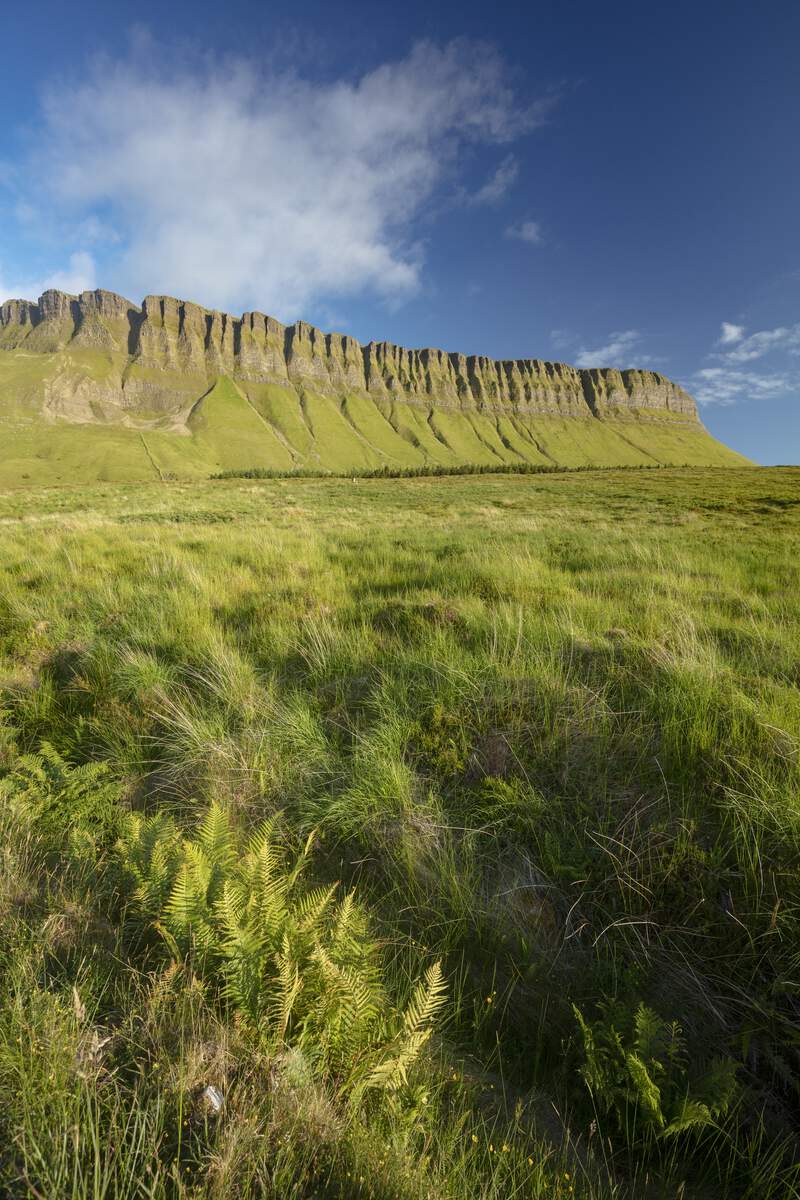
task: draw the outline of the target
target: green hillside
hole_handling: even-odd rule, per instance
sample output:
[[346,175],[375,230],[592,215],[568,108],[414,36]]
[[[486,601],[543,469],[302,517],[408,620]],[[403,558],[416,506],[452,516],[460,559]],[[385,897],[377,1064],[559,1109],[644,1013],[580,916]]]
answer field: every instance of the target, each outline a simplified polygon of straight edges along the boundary
[[170,297],[149,295],[139,306],[114,293],[95,289],[74,297],[51,289],[34,302],[12,300],[0,306],[0,486],[191,478],[245,469],[344,473],[389,468],[528,465],[572,467],[668,465],[737,466],[748,461],[715,441],[699,421],[695,401],[677,384],[655,371],[582,368],[536,359],[499,360],[432,349],[408,349],[386,342],[362,344],[341,334],[328,334],[300,321],[289,327],[261,313],[243,313],[239,318]]
[[339,398],[302,388],[220,379],[186,408],[185,421],[178,429],[173,415],[136,412],[136,428],[127,427],[92,405],[78,414],[81,388],[77,385],[70,403],[43,413],[39,402],[53,379],[59,380],[63,396],[65,370],[97,380],[115,370],[113,362],[91,353],[65,365],[57,356],[0,352],[0,427],[3,449],[0,459],[0,486],[204,477],[220,471],[256,467],[278,470],[307,468],[335,472],[372,468],[470,464],[500,466],[506,463],[573,466],[676,465],[742,465],[747,460],[716,441],[699,425],[690,425],[665,413],[656,420],[633,413],[620,420],[503,413],[430,407],[401,402],[376,403],[370,396],[352,394]]

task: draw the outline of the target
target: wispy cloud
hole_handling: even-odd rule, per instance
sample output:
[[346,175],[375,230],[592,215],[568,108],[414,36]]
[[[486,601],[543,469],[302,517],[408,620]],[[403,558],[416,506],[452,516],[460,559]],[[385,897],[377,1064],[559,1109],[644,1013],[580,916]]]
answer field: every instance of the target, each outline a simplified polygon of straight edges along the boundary
[[540,224],[532,220],[525,220],[518,223],[508,226],[505,231],[505,236],[512,239],[519,240],[532,245],[540,245],[543,239]]
[[730,339],[736,343],[733,349],[726,352],[721,356],[729,363],[743,363],[757,360],[774,351],[784,351],[791,355],[800,355],[800,324],[792,326],[780,327],[770,330],[759,331],[748,336]]
[[[714,364],[697,370],[687,383],[701,405],[729,405],[752,400],[765,400],[800,391],[800,374],[792,365],[792,359],[800,354],[800,324],[759,331],[748,335],[744,326],[722,321],[720,336],[706,358]],[[775,356],[771,365],[766,363],[755,370],[749,365],[770,355]]]
[[509,153],[503,160],[479,190],[466,199],[469,204],[481,206],[487,206],[499,204],[507,194],[518,177],[519,165],[515,157]]
[[572,330],[559,328],[550,331],[550,340],[555,349],[562,351],[574,345],[580,340]]
[[[166,291],[222,307],[258,306],[289,320],[316,304],[363,291],[397,303],[420,286],[423,256],[414,225],[439,188],[457,178],[466,145],[505,145],[545,121],[554,97],[529,106],[517,102],[504,62],[490,47],[458,40],[442,46],[421,42],[404,58],[384,64],[354,80],[313,83],[291,72],[263,74],[250,62],[204,58],[186,65],[159,63],[158,49],[148,45],[120,61],[102,59],[46,96],[34,160],[30,165],[26,200],[42,214],[53,208],[73,231],[82,224],[87,236],[78,251],[103,238],[102,257],[107,280],[136,299],[146,291]],[[480,191],[481,203],[494,203],[513,182],[517,164],[509,154]],[[536,223],[527,222],[525,240],[535,241]]]
[[[624,368],[633,366],[632,358],[635,349],[642,339],[638,330],[626,330],[610,334],[606,343],[594,348],[581,347],[574,360],[575,365],[582,368],[595,367],[611,367]],[[643,365],[651,361],[650,357],[636,352],[636,365]]]
[[721,334],[719,340],[719,345],[730,345],[741,341],[745,331],[745,326],[735,324],[727,322],[722,322],[721,327]]
[[766,400],[785,393],[798,386],[798,381],[786,373],[774,372],[763,374],[724,367],[713,367],[700,369],[693,377],[693,392],[698,403],[705,405],[714,404],[729,405],[748,400]]

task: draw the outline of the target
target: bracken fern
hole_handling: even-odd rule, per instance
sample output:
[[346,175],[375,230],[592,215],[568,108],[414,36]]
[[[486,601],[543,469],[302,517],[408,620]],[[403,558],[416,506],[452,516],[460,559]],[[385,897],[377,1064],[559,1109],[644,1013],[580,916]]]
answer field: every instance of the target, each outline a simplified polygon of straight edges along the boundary
[[363,912],[351,892],[337,901],[337,886],[305,888],[301,879],[314,841],[313,832],[292,862],[278,834],[276,817],[266,821],[246,838],[221,806],[212,805],[193,837],[181,836],[170,817],[130,814],[117,849],[133,886],[133,902],[137,910],[158,929],[173,956],[189,963],[200,976],[217,985],[221,1001],[231,1006],[269,1052],[276,1054],[290,1047],[299,1049],[337,1091],[357,1104],[372,1090],[400,1091],[427,1040],[446,995],[440,964],[434,963],[416,985],[404,1012],[392,1006],[383,983],[380,957]]
[[632,1130],[641,1138],[667,1138],[686,1131],[713,1125],[729,1108],[736,1090],[735,1065],[730,1059],[716,1058],[702,1077],[690,1079],[684,1038],[679,1023],[666,1021],[641,1002],[633,1014],[606,1012],[600,1020],[592,1024],[587,1023],[578,1009],[573,1008],[582,1034],[584,1058],[581,1074],[596,1106],[603,1113],[613,1116],[621,1129]]

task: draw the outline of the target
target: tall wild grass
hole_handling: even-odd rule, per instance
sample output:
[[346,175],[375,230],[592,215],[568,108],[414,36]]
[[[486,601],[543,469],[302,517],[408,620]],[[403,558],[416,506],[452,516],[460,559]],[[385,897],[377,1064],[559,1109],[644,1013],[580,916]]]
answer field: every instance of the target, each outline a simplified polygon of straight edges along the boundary
[[0,498],[0,1190],[12,1197],[431,1197],[775,1198],[800,1195],[798,1112],[800,1085],[800,554],[800,472],[659,471],[404,480],[240,480]]

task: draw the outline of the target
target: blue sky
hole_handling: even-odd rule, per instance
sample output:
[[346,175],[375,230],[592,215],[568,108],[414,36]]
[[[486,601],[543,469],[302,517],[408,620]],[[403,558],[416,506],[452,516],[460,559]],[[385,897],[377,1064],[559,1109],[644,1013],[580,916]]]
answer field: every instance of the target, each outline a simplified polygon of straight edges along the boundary
[[139,301],[146,292],[165,292],[236,312],[253,308],[370,338],[504,357],[556,358],[582,365],[648,366],[682,382],[701,400],[703,420],[718,437],[760,462],[800,462],[800,5],[791,2],[595,3],[327,3],[219,3],[139,0],[133,27],[128,8],[87,0],[77,6],[40,0],[34,20],[21,4],[4,13],[0,66],[4,85],[0,148],[0,296],[34,295],[45,286],[111,288]]

